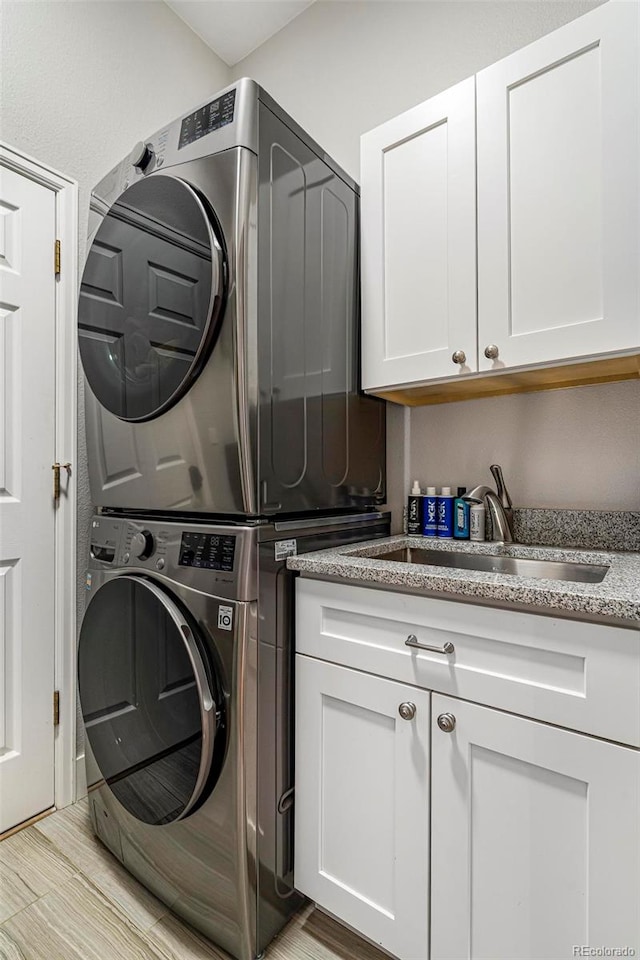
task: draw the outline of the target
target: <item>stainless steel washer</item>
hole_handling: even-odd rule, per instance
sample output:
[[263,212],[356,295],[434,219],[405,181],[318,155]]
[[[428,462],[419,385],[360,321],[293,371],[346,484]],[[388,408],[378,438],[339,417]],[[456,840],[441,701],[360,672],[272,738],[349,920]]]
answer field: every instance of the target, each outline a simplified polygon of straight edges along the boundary
[[79,692],[87,739],[102,778],[89,795],[92,821],[96,834],[132,874],[177,913],[239,960],[255,959],[303,900],[294,889],[293,866],[294,769],[293,764],[293,574],[286,570],[287,554],[389,535],[389,515],[357,515],[313,521],[235,525],[193,524],[101,514],[92,518],[91,559],[87,577],[88,601],[79,639]]

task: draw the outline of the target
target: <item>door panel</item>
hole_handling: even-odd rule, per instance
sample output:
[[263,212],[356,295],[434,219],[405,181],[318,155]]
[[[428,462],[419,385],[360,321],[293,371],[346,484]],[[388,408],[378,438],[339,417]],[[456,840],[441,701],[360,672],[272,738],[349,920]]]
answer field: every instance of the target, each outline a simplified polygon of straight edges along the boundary
[[[640,754],[634,750],[463,701],[434,695],[432,703],[432,960],[551,960],[572,956],[576,944],[625,945],[638,951],[640,944]],[[446,712],[456,716],[454,732],[442,732],[437,718]]]
[[[402,960],[426,960],[428,952],[429,800],[429,692],[299,655],[296,659],[296,773],[295,880],[297,888],[324,908]],[[401,719],[397,710],[402,702],[410,701],[417,707],[414,719]]]
[[[476,371],[475,120],[475,80],[471,78],[362,136],[362,232],[363,388],[376,389]],[[467,356],[464,364],[455,366],[451,355],[460,349]]]
[[[638,207],[640,157],[637,136],[639,112],[640,16],[638,4],[613,2],[587,14],[477,74],[479,369],[483,370],[542,363],[637,347],[640,341],[637,301],[640,245]],[[499,349],[498,359],[486,359],[484,349],[494,343]]]
[[593,47],[508,89],[510,202],[511,206],[511,335],[517,337],[533,332],[599,320],[603,315],[602,280],[602,125],[599,83],[601,56],[599,49]]
[[53,265],[55,233],[55,193],[1,166],[0,219],[0,833],[54,804],[53,754],[54,750],[52,698],[54,683],[54,520],[51,466],[55,458],[55,283]]

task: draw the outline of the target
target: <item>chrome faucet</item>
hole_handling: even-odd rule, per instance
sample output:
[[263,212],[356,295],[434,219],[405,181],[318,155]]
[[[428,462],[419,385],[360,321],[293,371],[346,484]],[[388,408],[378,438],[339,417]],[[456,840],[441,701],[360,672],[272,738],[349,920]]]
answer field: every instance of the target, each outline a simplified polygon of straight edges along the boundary
[[491,519],[492,535],[492,540],[499,542],[514,542],[513,525],[513,513],[512,502],[504,481],[501,465],[493,464],[490,469],[496,483],[496,491],[485,485],[479,485],[464,496],[465,500],[480,502],[484,501]]

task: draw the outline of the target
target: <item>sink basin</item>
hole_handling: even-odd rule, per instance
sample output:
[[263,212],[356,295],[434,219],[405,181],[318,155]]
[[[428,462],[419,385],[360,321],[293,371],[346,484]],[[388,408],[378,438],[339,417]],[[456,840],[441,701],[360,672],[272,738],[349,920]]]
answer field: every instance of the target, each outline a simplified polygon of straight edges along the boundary
[[587,583],[601,583],[609,569],[606,565],[597,564],[528,559],[486,554],[476,554],[458,551],[448,551],[433,549],[404,547],[383,554],[363,553],[358,555],[378,560],[395,561],[491,572],[517,576]]

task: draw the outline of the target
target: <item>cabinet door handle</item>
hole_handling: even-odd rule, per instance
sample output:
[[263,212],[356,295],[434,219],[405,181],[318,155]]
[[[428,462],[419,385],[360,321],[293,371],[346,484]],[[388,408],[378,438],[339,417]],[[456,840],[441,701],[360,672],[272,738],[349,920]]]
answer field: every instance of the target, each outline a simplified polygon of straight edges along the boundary
[[445,655],[449,655],[454,653],[455,649],[454,645],[450,642],[447,641],[442,647],[420,643],[415,635],[410,634],[404,644],[409,647],[425,650]]
[[466,362],[466,353],[462,350],[456,350],[452,355],[452,360],[455,364],[464,365]]
[[444,713],[438,716],[437,721],[438,726],[443,732],[452,733],[456,726],[456,716],[450,713]]
[[491,344],[485,347],[484,354],[487,359],[494,360],[498,358],[499,354],[499,350],[498,346],[494,344]]
[[411,720],[415,717],[416,713],[416,705],[412,702],[404,702],[399,705],[398,711],[401,718],[405,720]]

